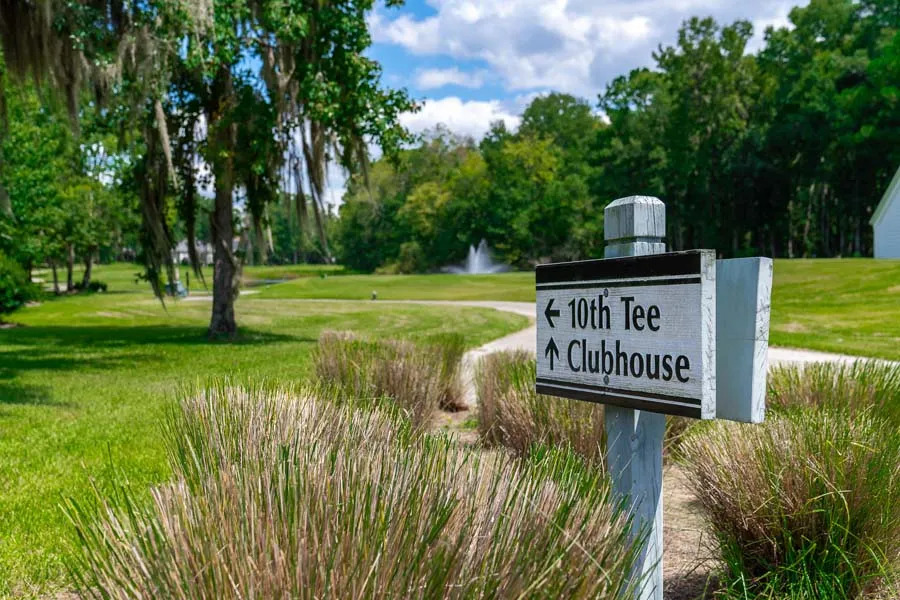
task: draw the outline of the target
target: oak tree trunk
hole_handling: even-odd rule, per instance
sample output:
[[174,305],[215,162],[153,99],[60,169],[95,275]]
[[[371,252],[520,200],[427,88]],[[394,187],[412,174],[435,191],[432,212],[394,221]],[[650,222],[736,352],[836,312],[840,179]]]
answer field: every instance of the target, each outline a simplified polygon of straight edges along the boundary
[[215,202],[211,217],[211,237],[214,248],[213,303],[208,335],[210,339],[223,338],[233,338],[236,334],[236,324],[234,312],[234,302],[238,292],[239,266],[238,259],[232,250],[234,231],[232,217],[232,197],[234,182],[234,124],[220,122],[225,108],[223,100],[231,97],[233,82],[229,67],[221,67],[217,73],[213,86],[213,97],[209,121],[217,158],[213,163],[215,179]]
[[54,260],[50,262],[52,272],[54,293],[58,296],[60,293],[60,289],[56,261]]
[[234,302],[236,293],[237,263],[231,247],[233,236],[231,195],[231,186],[219,181],[225,178],[217,174],[215,205],[211,216],[212,224],[212,241],[214,245],[213,302],[211,318],[208,334],[210,338],[233,337],[236,333],[236,325],[234,313]]
[[92,269],[94,253],[94,249],[90,248],[87,252],[84,259],[85,269],[82,280],[82,289],[87,290],[91,282],[92,276]]

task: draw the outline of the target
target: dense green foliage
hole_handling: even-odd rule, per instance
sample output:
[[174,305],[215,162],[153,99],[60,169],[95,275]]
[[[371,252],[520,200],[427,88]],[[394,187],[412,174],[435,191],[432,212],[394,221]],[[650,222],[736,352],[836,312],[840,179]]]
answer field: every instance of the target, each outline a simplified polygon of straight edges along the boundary
[[598,113],[587,102],[560,93],[539,97],[527,107],[514,134],[498,123],[479,144],[439,130],[396,160],[374,164],[371,191],[359,179],[351,183],[340,213],[341,260],[350,267],[362,270],[424,271],[462,260],[469,245],[485,238],[503,260],[523,268],[542,261],[600,256],[602,246],[602,208],[615,198],[635,194],[654,195],[667,203],[667,238],[672,249],[715,248],[725,256],[870,256],[873,238],[867,221],[900,161],[900,87],[900,14],[894,1],[813,0],[808,6],[790,11],[791,28],[767,29],[764,46],[756,53],[747,53],[753,27],[743,20],[724,27],[709,19],[692,18],[681,26],[676,45],[658,49],[654,69],[639,69],[613,80],[599,96]]
[[22,306],[28,301],[36,298],[38,293],[36,286],[31,283],[25,270],[17,263],[0,251],[0,316],[13,311]]
[[[596,254],[602,246],[602,209],[587,190],[585,157],[580,151],[600,125],[586,104],[568,96],[555,95],[535,100],[523,116],[523,125],[517,133],[511,133],[500,123],[477,145],[471,140],[458,138],[441,127],[430,133],[420,146],[401,152],[398,158],[376,161],[367,178],[357,177],[350,182],[337,226],[337,239],[341,262],[354,269],[368,271],[381,267],[390,272],[429,271],[465,258],[469,246],[485,238],[503,261],[525,267],[539,259],[568,259]],[[538,116],[543,110],[563,121],[576,121],[572,136],[559,136],[559,142],[548,134],[557,124]]]
[[616,195],[622,189],[659,196],[667,202],[668,235],[677,248],[712,247],[731,255],[760,252],[775,256],[869,255],[872,247],[868,218],[900,161],[900,153],[895,142],[900,120],[897,71],[900,67],[900,15],[893,1],[816,0],[789,13],[793,27],[767,31],[764,47],[755,55],[744,54],[752,29],[745,21],[721,28],[710,20],[691,19],[680,30],[677,45],[656,52],[657,70],[639,70],[615,80],[601,97],[600,105],[612,122],[598,139],[598,173],[594,188],[600,196]]
[[[53,102],[43,102],[30,84],[16,85],[8,79],[0,79],[6,101],[7,132],[2,139],[3,168],[0,179],[9,196],[12,214],[0,216],[0,249],[23,266],[30,275],[33,268],[43,265],[51,265],[56,276],[56,266],[66,266],[65,291],[73,291],[79,283],[73,280],[72,271],[76,260],[90,266],[95,260],[121,257],[125,249],[136,242],[137,216],[126,192],[121,186],[123,159],[110,149],[116,146],[106,131],[106,124],[95,118],[85,118],[78,144],[63,110]],[[90,285],[90,268],[80,283],[85,288]],[[63,286],[54,278],[55,289],[58,293]]]

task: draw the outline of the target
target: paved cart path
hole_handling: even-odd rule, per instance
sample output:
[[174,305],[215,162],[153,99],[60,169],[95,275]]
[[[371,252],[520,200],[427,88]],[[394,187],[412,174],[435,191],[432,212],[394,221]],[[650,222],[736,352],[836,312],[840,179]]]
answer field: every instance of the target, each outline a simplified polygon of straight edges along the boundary
[[[381,303],[404,303],[480,307],[515,313],[529,317],[533,323],[530,327],[488,343],[471,352],[478,355],[482,355],[501,350],[525,350],[535,354],[536,330],[534,323],[536,316],[536,308],[534,302],[482,301],[450,301],[404,300],[402,301],[377,301]],[[802,349],[778,347],[769,347],[769,366],[785,363],[836,362],[852,362],[866,357],[831,353]]]
[[[377,301],[381,303],[406,303],[440,305],[465,306],[488,308],[519,314],[528,317],[531,321],[531,326],[501,338],[494,340],[468,352],[464,359],[464,372],[466,388],[466,399],[470,406],[474,406],[476,401],[472,381],[473,367],[481,357],[494,352],[506,350],[523,350],[535,355],[536,347],[535,304],[530,302],[480,301],[440,301],[407,300],[403,301]],[[863,357],[791,348],[769,347],[769,366],[788,363],[803,364],[814,362],[852,362]]]
[[[464,377],[466,388],[466,399],[469,406],[474,406],[476,401],[472,381],[474,366],[481,357],[494,352],[505,350],[523,350],[535,355],[536,339],[536,304],[532,302],[457,300],[380,300],[296,299],[297,302],[310,303],[335,302],[360,302],[375,303],[379,305],[392,304],[406,304],[460,306],[487,308],[513,313],[528,317],[532,323],[529,327],[490,342],[468,352],[464,358]],[[867,357],[862,357],[791,348],[769,347],[769,366],[787,363],[802,364],[814,362],[852,362]],[[186,300],[209,300],[209,296],[191,296]]]

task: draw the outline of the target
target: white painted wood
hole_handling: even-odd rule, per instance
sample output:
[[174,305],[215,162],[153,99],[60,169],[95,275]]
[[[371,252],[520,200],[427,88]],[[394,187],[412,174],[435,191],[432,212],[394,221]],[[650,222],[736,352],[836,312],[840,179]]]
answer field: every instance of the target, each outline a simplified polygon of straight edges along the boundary
[[[614,279],[598,282],[596,287],[580,289],[537,289],[537,349],[537,375],[539,379],[593,386],[603,386],[616,390],[672,396],[672,407],[686,407],[694,402],[678,403],[677,398],[700,402],[701,418],[715,418],[715,257],[712,251],[700,254],[704,263],[701,283],[670,283],[674,281],[695,279],[696,275],[661,277],[668,283],[659,285],[619,286]],[[584,305],[592,303],[607,313],[584,329],[577,319],[577,306],[583,301]],[[652,331],[647,320],[642,320],[642,330],[636,330],[627,317],[637,306],[645,316],[653,306],[657,331]],[[548,306],[559,312],[552,325],[544,313]],[[682,356],[688,361],[689,368],[678,370],[674,368]],[[559,355],[545,352],[550,347],[558,348]],[[598,360],[591,362],[591,354],[595,352]],[[637,353],[636,365],[630,363]],[[638,376],[630,369],[637,366]],[[620,353],[628,357],[622,362]],[[679,374],[688,381],[679,381]],[[669,414],[683,414],[675,410]]]
[[874,239],[874,258],[900,258],[900,169],[899,167],[872,216],[870,223],[873,227]]
[[608,243],[606,247],[607,254],[605,254],[605,258],[612,258],[630,256],[636,256],[657,254],[665,252],[665,244],[661,242],[644,241],[648,238],[644,238],[643,240],[639,241],[620,243]]
[[717,375],[716,418],[759,424],[765,417],[766,378],[768,362],[768,344],[773,263],[772,259],[759,257],[723,260],[717,261],[717,306],[718,314],[716,335],[717,361]]
[[640,575],[643,585],[635,596],[635,600],[663,600],[663,532],[662,457],[666,420],[666,415],[606,405],[604,418],[607,437],[607,464],[616,496],[629,499],[634,517],[633,526],[634,535],[645,527],[646,542],[635,567],[635,573]]
[[716,283],[717,279],[715,253],[711,250],[702,252],[701,279],[701,297],[699,305],[701,313],[702,389],[702,404],[701,419],[715,419],[717,396],[717,365],[716,328],[717,324]]
[[[630,498],[633,508],[635,532],[646,526],[648,537],[635,570],[642,579],[643,585],[636,596],[636,600],[663,600],[663,516],[662,493],[662,450],[666,419],[665,415],[607,405],[605,409],[605,425],[607,436],[607,463],[615,493],[620,497]],[[665,206],[659,199],[644,197],[631,197],[617,200],[605,208],[605,238],[609,243],[604,254],[608,258],[659,253],[666,251],[662,239],[665,235]],[[626,242],[631,238],[645,238],[633,240],[632,245]]]
[[[645,196],[632,196],[616,200],[606,207],[604,214],[604,239],[608,242],[622,243],[626,241],[632,241],[636,238],[653,238],[645,241],[660,242],[665,235],[665,206],[658,198]],[[634,256],[639,254],[630,253],[616,256]],[[606,255],[607,258],[615,257]]]

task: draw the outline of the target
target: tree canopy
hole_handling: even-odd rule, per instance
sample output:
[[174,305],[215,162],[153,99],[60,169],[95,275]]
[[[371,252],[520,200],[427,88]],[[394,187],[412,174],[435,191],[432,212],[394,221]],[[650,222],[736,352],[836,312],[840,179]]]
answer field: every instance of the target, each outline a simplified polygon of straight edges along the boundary
[[434,269],[464,258],[467,246],[484,238],[506,262],[525,268],[551,260],[579,259],[600,256],[603,207],[618,197],[640,193],[660,197],[667,205],[667,240],[671,249],[714,248],[723,256],[871,256],[873,239],[868,219],[900,160],[900,12],[895,1],[815,0],[790,12],[791,27],[766,30],[761,50],[747,52],[753,29],[746,20],[723,26],[708,18],[691,18],[680,26],[676,43],[654,52],[655,67],[638,69],[614,79],[598,96],[596,105],[566,94],[552,93],[535,98],[523,111],[517,132],[498,122],[479,143],[457,139],[448,131],[431,132],[419,146],[405,150],[400,161],[382,160],[372,168],[382,182],[369,192],[358,181],[349,186],[338,225],[342,261],[357,269],[399,271]]
[[[618,76],[589,100],[554,92],[537,96],[522,111],[517,128],[495,122],[481,140],[464,138],[440,126],[413,140],[399,124],[399,115],[416,107],[405,92],[383,88],[380,67],[365,55],[371,41],[365,19],[375,0],[321,0],[284,3],[276,0],[147,0],[30,0],[0,3],[0,34],[5,62],[1,104],[7,117],[2,149],[0,248],[25,267],[66,265],[134,246],[158,295],[173,276],[172,247],[184,240],[194,268],[199,268],[198,241],[211,244],[214,253],[212,337],[235,334],[234,302],[243,262],[337,260],[360,271],[429,272],[464,259],[469,246],[485,239],[503,261],[524,269],[545,261],[582,259],[601,255],[604,207],[615,198],[636,193],[657,196],[667,203],[667,240],[671,248],[712,247],[724,256],[852,256],[872,253],[870,215],[900,160],[900,13],[894,0],[815,0],[790,12],[790,27],[766,29],[761,47],[749,51],[754,29],[746,20],[724,25],[700,16],[682,23],[675,42],[652,53],[653,66]],[[339,210],[331,213],[324,199],[329,163],[351,174]],[[381,146],[383,157],[369,165],[367,147]]]
[[174,207],[185,227],[191,259],[200,274],[194,244],[198,203],[196,163],[202,158],[210,168],[214,200],[210,213],[210,234],[215,256],[210,337],[236,334],[233,304],[238,288],[242,257],[237,250],[233,207],[242,200],[258,240],[268,206],[280,199],[292,203],[303,220],[310,206],[324,253],[329,254],[322,209],[326,167],[333,161],[352,171],[366,168],[366,144],[378,144],[390,155],[407,137],[397,118],[399,113],[414,108],[404,92],[384,89],[380,84],[380,67],[363,53],[371,42],[365,19],[375,0],[335,0],[285,3],[277,0],[153,0],[137,3],[120,0],[34,0],[0,4],[0,30],[4,54],[14,74],[32,76],[64,99],[74,123],[80,123],[83,111],[78,101],[85,88],[94,91],[96,108],[112,113],[129,145],[142,215],[142,255],[155,290],[161,295],[165,272],[172,280],[172,227],[168,216]]

